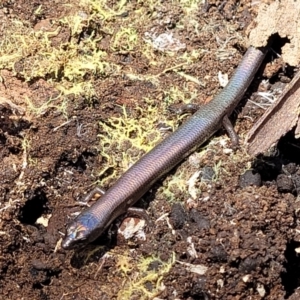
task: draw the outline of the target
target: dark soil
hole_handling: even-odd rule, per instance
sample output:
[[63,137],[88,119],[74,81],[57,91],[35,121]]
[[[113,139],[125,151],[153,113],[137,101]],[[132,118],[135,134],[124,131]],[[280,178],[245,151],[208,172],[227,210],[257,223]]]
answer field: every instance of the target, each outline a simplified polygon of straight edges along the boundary
[[[102,136],[110,138],[99,122],[110,125],[111,117],[124,118],[124,107],[131,118],[141,119],[149,104],[143,97],[152,99],[151,106],[158,108],[159,119],[176,121],[175,127],[184,122],[169,110],[159,111],[166,98],[165,92],[170,85],[181,87],[188,86],[189,91],[196,91],[197,97],[192,101],[199,104],[209,101],[220,89],[217,77],[219,70],[230,77],[246,49],[246,29],[257,13],[257,6],[251,7],[252,1],[214,1],[200,2],[192,16],[200,28],[179,27],[183,8],[172,1],[164,1],[161,18],[171,20],[157,27],[158,32],[172,32],[186,44],[186,51],[206,49],[202,56],[184,70],[205,85],[188,84],[185,78],[174,72],[162,72],[172,66],[167,55],[164,70],[149,64],[142,53],[121,51],[117,53],[108,46],[113,30],[98,45],[105,50],[112,61],[122,64],[123,72],[103,78],[87,74],[85,80],[92,80],[94,95],[90,100],[83,94],[66,96],[67,105],[63,111],[52,105],[37,113],[29,113],[24,99],[28,96],[37,107],[60,94],[52,83],[62,81],[64,69],[60,69],[61,77],[51,74],[26,80],[24,60],[19,60],[14,69],[2,68],[0,79],[0,99],[9,99],[0,103],[0,299],[154,299],[251,299],[298,299],[296,290],[300,284],[300,260],[298,256],[300,244],[299,209],[300,174],[299,141],[287,135],[272,154],[254,159],[247,155],[244,143],[246,134],[264,110],[246,100],[264,101],[255,96],[258,90],[269,90],[271,85],[276,83],[284,72],[270,54],[264,67],[269,70],[270,84],[263,83],[264,75],[260,72],[246,94],[243,103],[234,114],[235,126],[241,140],[241,147],[233,152],[225,132],[221,130],[205,145],[154,186],[137,205],[147,209],[152,226],[142,229],[146,239],[138,235],[126,240],[115,228],[124,227],[132,220],[139,222],[139,218],[120,218],[107,233],[94,243],[78,251],[64,251],[60,245],[67,223],[85,207],[79,200],[99,182],[107,189],[115,182],[114,171],[119,177],[128,166],[122,160],[130,145],[119,147],[113,136],[110,154],[116,164],[107,168],[107,158],[102,151],[100,141]],[[30,28],[64,17],[74,9],[71,3],[17,0],[1,2],[0,11],[3,29],[12,20],[24,21]],[[144,76],[162,73],[158,83],[130,78],[125,75],[127,69]],[[65,28],[53,42],[55,48],[69,41],[71,33]],[[139,1],[131,1],[130,11],[119,18],[130,18],[143,4]],[[98,19],[96,24],[87,24],[81,35],[91,34],[91,27],[100,30],[103,20]],[[139,33],[149,31],[157,20],[153,19],[153,23],[144,23]],[[193,183],[186,183],[197,171],[201,171]],[[140,157],[144,150],[138,150],[135,157]],[[210,30],[200,30],[210,24]],[[36,13],[41,5],[42,13]]]

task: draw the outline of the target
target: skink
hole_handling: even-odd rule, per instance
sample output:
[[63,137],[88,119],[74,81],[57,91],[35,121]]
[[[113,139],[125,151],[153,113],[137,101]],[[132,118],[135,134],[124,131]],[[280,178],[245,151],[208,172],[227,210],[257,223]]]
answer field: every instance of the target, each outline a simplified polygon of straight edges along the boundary
[[[67,228],[67,232],[62,242],[63,249],[71,249],[83,246],[93,241],[100,236],[117,217],[124,213],[148,191],[152,184],[169,171],[187,156],[214,134],[223,124],[228,122],[228,117],[241,99],[252,81],[266,54],[266,49],[260,50],[250,46],[247,51],[228,84],[214,99],[202,107],[174,132],[144,156],[124,173],[106,193],[95,203],[76,217]],[[100,191],[95,189],[92,194]]]

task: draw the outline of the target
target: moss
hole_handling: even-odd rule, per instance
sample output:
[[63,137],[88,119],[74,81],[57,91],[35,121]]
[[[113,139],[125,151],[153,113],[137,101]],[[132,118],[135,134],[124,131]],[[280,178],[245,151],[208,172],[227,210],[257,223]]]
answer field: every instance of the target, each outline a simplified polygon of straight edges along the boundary
[[116,255],[117,261],[116,263],[118,275],[124,278],[122,285],[119,292],[118,291],[117,299],[123,299],[121,300],[131,299],[134,297],[139,297],[139,299],[152,299],[160,293],[164,287],[163,282],[164,277],[169,273],[171,269],[175,262],[175,255],[173,252],[170,258],[167,262],[162,261],[161,259],[155,256],[145,257],[141,257],[136,263],[129,254],[117,255],[114,253]]
[[166,200],[171,203],[179,201],[178,196],[179,193],[187,193],[187,182],[188,176],[189,175],[184,172],[178,172],[177,170],[176,174],[171,177],[165,184],[162,190],[162,193]]
[[[127,53],[133,51],[141,55],[148,60],[149,66],[156,67],[148,73],[144,79],[134,72],[127,72],[132,76],[136,76],[141,80],[155,79],[162,74],[173,70],[188,80],[197,82],[197,79],[183,72],[182,67],[190,64],[200,57],[201,50],[188,52],[182,54],[166,53],[157,52],[152,46],[145,42],[145,33],[148,27],[157,17],[157,10],[161,5],[159,1],[146,1],[138,10],[139,2],[133,3],[123,0],[117,2],[114,6],[108,5],[109,1],[81,0],[78,5],[74,4],[68,15],[52,21],[50,31],[36,30],[27,22],[16,20],[9,20],[4,30],[0,50],[0,69],[6,69],[11,70],[17,75],[24,78],[28,82],[38,78],[45,78],[56,88],[60,91],[62,96],[72,94],[77,95],[84,95],[89,99],[96,95],[93,83],[95,79],[122,75],[122,65],[114,61],[112,54],[120,52]],[[180,18],[189,20],[188,14],[197,11],[199,1],[184,1],[180,1],[185,14]],[[52,41],[64,32],[69,32],[71,37],[57,45]],[[102,39],[110,35],[109,47],[105,50],[99,47]],[[44,7],[40,6],[35,11],[35,15],[41,15]],[[131,14],[126,17],[127,11]],[[144,28],[143,33],[140,28]]]
[[[119,80],[124,78],[136,81],[151,81],[162,97],[160,102],[145,95],[137,105],[138,117],[128,116],[124,107],[122,115],[99,123],[103,134],[99,135],[101,153],[105,161],[102,169],[99,173],[102,184],[121,175],[127,168],[160,141],[162,134],[158,128],[158,123],[165,123],[174,129],[178,117],[171,121],[166,118],[166,107],[175,102],[193,102],[197,95],[200,80],[188,74],[190,66],[201,58],[203,50],[187,50],[183,52],[159,52],[146,39],[146,33],[157,35],[155,29],[164,5],[159,1],[114,1],[82,0],[71,5],[67,14],[57,19],[51,19],[47,30],[37,30],[28,22],[8,19],[0,43],[0,69],[8,69],[20,78],[30,83],[42,78],[47,81],[47,85],[58,91],[56,98],[50,98],[38,107],[33,99],[25,98],[26,113],[40,115],[51,108],[60,111],[68,121],[68,101],[76,101],[80,96],[92,103],[94,97],[98,99],[102,87],[109,81]],[[174,29],[179,30],[185,26],[195,26],[192,14],[197,12],[200,1],[190,0],[178,0],[177,6],[182,14]],[[136,62],[126,65],[120,61],[120,55],[130,55],[134,59],[142,61],[146,68],[142,71]],[[161,77],[171,75],[168,86],[161,86]],[[43,14],[43,6],[39,6],[34,13],[38,16]],[[175,84],[174,78],[181,78]],[[185,38],[181,36],[183,44]]]

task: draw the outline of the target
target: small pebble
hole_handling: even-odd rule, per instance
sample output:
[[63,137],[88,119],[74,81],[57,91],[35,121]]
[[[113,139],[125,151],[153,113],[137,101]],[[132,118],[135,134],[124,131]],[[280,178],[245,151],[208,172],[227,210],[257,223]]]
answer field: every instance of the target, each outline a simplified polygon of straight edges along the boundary
[[175,230],[178,229],[182,229],[185,223],[186,219],[186,213],[184,209],[181,204],[177,203],[176,203],[172,206],[170,216],[170,222]]
[[252,170],[247,170],[244,174],[240,176],[239,182],[239,186],[242,188],[244,188],[248,186],[261,186],[261,175],[258,173],[254,173],[254,171]]
[[208,166],[202,169],[202,175],[201,179],[204,181],[212,181],[213,177],[214,179],[215,173],[215,172],[213,168]]
[[294,185],[292,179],[289,175],[281,174],[280,173],[277,177],[276,182],[277,184],[277,188],[279,192],[287,193],[288,192],[292,193],[294,189]]
[[295,163],[290,163],[288,164],[283,166],[284,171],[285,171],[289,174],[293,174],[297,171],[297,167]]

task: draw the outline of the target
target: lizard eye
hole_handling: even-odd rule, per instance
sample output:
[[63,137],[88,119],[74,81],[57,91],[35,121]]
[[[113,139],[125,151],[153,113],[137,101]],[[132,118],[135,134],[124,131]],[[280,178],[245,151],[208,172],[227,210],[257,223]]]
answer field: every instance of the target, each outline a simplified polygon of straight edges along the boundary
[[86,238],[86,234],[87,230],[86,227],[81,224],[77,224],[72,228],[70,228],[70,233],[67,235],[72,235],[73,239],[77,241],[81,240],[85,240]]
[[80,246],[80,244],[84,243],[84,242],[87,238],[87,234],[86,227],[81,224],[77,224],[79,223],[73,225],[68,228],[67,233],[63,241],[62,242],[62,248],[67,249],[72,249],[77,247],[75,246]]

